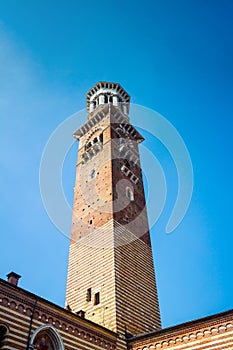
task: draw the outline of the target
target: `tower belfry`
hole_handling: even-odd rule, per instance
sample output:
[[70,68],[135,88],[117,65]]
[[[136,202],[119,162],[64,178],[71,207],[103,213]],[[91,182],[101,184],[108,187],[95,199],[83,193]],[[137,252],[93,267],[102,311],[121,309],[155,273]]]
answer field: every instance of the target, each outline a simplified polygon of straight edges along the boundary
[[86,123],[74,132],[74,136],[79,142],[78,158],[76,172],[76,181],[74,191],[74,198],[66,299],[66,303],[73,312],[84,311],[86,318],[122,335],[127,334],[134,335],[160,329],[160,317],[154,271],[146,206],[138,146],[144,139],[130,123],[129,118],[130,97],[124,89],[117,83],[105,82],[98,82],[87,94],[86,101],[88,116]]

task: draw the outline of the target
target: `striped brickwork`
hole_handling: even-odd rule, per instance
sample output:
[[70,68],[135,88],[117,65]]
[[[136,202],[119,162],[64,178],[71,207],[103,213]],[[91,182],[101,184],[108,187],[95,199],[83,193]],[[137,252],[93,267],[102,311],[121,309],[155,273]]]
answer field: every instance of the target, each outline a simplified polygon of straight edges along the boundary
[[233,310],[231,310],[226,312],[190,322],[166,329],[160,331],[154,332],[130,339],[128,345],[129,350],[155,350],[159,349],[182,350],[205,350],[209,349],[214,350],[233,350]]
[[[114,249],[112,248],[113,244],[113,225],[109,222],[108,224],[85,237],[80,241],[73,243],[70,247],[70,258],[69,265],[70,269],[68,277],[69,279],[69,288],[67,292],[67,302],[73,311],[83,309],[86,313],[85,317],[112,330],[116,330],[116,313],[115,306],[116,302],[115,293]],[[100,303],[95,306],[95,294],[100,292]],[[91,287],[91,299],[87,301],[87,290]]]
[[[57,306],[43,299],[1,280],[0,281],[0,326],[3,325],[7,328],[7,334],[5,338],[1,350],[25,349],[27,348],[28,335],[30,331],[30,339],[39,327],[54,328],[59,335],[66,350],[73,350],[77,349],[81,350],[94,349],[92,350],[109,349],[115,349],[117,336],[108,330],[81,318],[76,315]],[[32,317],[32,326],[30,330],[30,321]]]
[[116,279],[117,319],[118,331],[123,332],[125,328],[127,333],[135,335],[161,328],[159,310],[154,273],[152,254],[151,248],[141,240],[133,236],[131,232],[127,230],[116,222],[115,225],[115,239],[117,243],[115,251],[115,269],[116,273],[115,278]]

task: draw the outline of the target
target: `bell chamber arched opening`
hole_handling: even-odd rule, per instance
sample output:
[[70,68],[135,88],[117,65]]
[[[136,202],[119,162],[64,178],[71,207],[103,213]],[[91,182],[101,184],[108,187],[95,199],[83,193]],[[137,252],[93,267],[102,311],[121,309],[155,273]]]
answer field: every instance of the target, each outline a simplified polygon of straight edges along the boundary
[[127,115],[129,114],[130,97],[126,91],[117,83],[103,82],[98,82],[93,88],[88,91],[86,100],[87,112],[91,113],[99,106],[106,104],[111,104],[116,107],[120,108],[123,113]]

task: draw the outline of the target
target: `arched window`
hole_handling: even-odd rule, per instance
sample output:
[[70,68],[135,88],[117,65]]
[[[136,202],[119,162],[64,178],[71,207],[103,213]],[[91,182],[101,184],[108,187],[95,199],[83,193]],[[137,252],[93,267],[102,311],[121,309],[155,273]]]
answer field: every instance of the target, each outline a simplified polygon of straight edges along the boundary
[[4,325],[0,325],[0,349],[2,349],[4,345],[6,338],[7,333],[7,329]]
[[92,144],[93,143],[89,142],[85,145],[85,148],[86,150],[90,148],[91,146],[92,148]]
[[94,132],[95,133],[91,135],[86,142],[85,146],[85,150],[87,150],[95,145],[95,144],[100,143],[102,144],[103,142],[103,133],[98,133],[101,131],[97,130]]
[[65,350],[62,339],[60,335],[56,329],[51,325],[47,324],[49,325],[44,325],[36,329],[32,336],[30,340],[30,349],[43,350]]
[[126,187],[126,196],[130,201],[134,201],[134,195],[133,191],[130,187]]

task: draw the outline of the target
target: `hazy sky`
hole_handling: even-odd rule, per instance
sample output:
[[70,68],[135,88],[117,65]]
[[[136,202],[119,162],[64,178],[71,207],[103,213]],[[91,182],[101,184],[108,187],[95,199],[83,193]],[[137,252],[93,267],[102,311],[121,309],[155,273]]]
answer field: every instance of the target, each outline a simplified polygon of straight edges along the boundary
[[[0,52],[1,182],[1,237],[0,278],[12,270],[22,275],[20,286],[60,305],[64,305],[69,241],[52,223],[46,213],[41,200],[39,184],[39,171],[42,152],[50,136],[60,123],[79,110],[85,108],[85,94],[97,81],[118,81],[131,96],[132,103],[139,104],[157,111],[170,121],[182,137],[189,151],[194,170],[194,188],[192,200],[188,211],[180,226],[170,235],[165,234],[165,228],[175,201],[177,190],[177,178],[173,160],[161,143],[145,132],[145,146],[155,155],[164,171],[167,181],[167,198],[164,210],[151,232],[162,320],[165,327],[232,308],[233,283],[232,278],[233,258],[232,201],[233,195],[232,172],[233,60],[233,2],[229,0],[191,0],[117,1],[45,1],[10,0],[0,3]],[[65,161],[62,175],[64,188],[68,202],[72,203],[77,144],[72,147]],[[156,176],[148,187],[156,185]],[[157,127],[151,119],[151,128]]]

